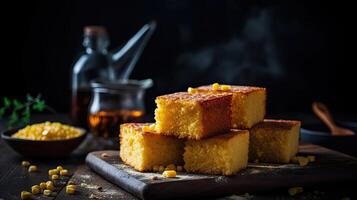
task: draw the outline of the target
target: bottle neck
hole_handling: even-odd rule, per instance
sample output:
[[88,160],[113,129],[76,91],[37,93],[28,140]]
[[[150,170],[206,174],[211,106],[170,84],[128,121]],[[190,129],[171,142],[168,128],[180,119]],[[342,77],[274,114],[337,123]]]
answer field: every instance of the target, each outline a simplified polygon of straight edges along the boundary
[[99,53],[103,53],[103,54],[107,53],[107,48],[109,45],[109,41],[108,37],[104,36],[85,36],[83,42],[83,46],[85,47],[86,53],[95,53],[95,52]]

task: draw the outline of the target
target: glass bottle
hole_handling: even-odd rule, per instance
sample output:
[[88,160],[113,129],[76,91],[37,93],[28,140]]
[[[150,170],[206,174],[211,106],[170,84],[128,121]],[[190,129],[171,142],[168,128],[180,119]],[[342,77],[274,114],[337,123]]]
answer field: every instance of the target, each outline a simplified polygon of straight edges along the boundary
[[74,125],[83,127],[88,128],[87,120],[88,108],[91,94],[90,83],[92,80],[100,78],[106,80],[111,80],[111,74],[109,66],[110,61],[110,57],[108,54],[107,48],[109,45],[109,39],[106,31],[104,27],[96,26],[89,26],[84,28],[84,35],[83,46],[85,47],[85,51],[82,54],[78,60],[74,65],[72,73],[72,98],[71,115],[72,121]]

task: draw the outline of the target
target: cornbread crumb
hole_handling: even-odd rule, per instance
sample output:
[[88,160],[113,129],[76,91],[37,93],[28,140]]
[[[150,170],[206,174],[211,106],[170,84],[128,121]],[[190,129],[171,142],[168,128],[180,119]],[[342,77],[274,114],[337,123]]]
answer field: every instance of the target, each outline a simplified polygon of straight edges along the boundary
[[38,171],[38,167],[35,165],[30,165],[28,169],[28,172],[34,172]]
[[191,87],[189,87],[187,91],[190,95],[191,94],[197,93],[197,90]]
[[165,170],[162,175],[165,177],[170,178],[172,178],[176,177],[176,171],[174,170]]
[[159,168],[159,172],[163,172],[165,170],[164,166],[160,166]]
[[22,191],[21,194],[21,199],[23,200],[30,199],[32,195],[30,192],[26,191]]
[[309,159],[306,157],[301,156],[297,156],[297,159],[300,166],[305,166],[309,163]]
[[10,137],[17,138],[31,140],[39,140],[43,141],[52,140],[60,140],[74,138],[79,136],[83,134],[83,133],[80,129],[76,128],[56,122],[43,122],[45,123],[40,123],[26,126],[26,127],[20,130]]
[[221,85],[221,89],[222,91],[226,91],[231,89],[231,86],[229,85]]
[[291,196],[295,196],[295,195],[303,192],[303,188],[301,187],[291,187],[293,188],[289,188],[288,191],[289,195]]
[[22,161],[21,165],[25,167],[28,167],[30,164],[30,162],[28,161]]
[[316,159],[314,155],[311,155],[307,156],[307,157],[310,163],[311,162],[315,162]]
[[103,158],[105,158],[109,156],[107,153],[102,153],[101,156]]

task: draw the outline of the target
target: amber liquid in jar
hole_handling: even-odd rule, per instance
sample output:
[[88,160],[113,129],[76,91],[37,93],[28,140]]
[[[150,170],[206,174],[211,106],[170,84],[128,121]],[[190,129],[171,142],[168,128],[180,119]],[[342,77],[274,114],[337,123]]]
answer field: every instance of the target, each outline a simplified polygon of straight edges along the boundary
[[81,88],[76,91],[75,92],[72,97],[72,105],[71,116],[73,124],[84,128],[88,128],[88,119],[87,121],[88,115],[88,107],[90,102],[91,94],[90,88]]
[[117,111],[100,111],[96,113],[90,113],[88,117],[89,125],[91,131],[94,135],[99,136],[106,138],[114,138],[118,137],[119,133],[119,129],[121,124],[131,122],[139,122],[141,121],[144,114],[144,112],[139,110],[119,110]]

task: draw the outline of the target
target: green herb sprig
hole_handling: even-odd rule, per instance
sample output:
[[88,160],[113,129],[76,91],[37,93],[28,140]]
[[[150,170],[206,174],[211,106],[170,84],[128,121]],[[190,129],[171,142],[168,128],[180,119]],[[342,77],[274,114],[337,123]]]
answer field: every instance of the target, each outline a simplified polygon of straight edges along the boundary
[[[32,96],[28,94],[26,97],[26,101],[22,103],[22,102],[16,99],[12,100],[6,97],[3,98],[3,107],[0,107],[0,119],[7,118],[8,118],[7,125],[8,128],[12,128],[18,126],[22,126],[26,125],[30,123],[31,113],[33,111],[43,112],[45,109],[51,111],[51,112],[55,112],[52,108],[46,105],[44,100],[42,99],[41,98],[41,94],[40,94],[35,97]],[[8,117],[5,113],[9,113]]]

